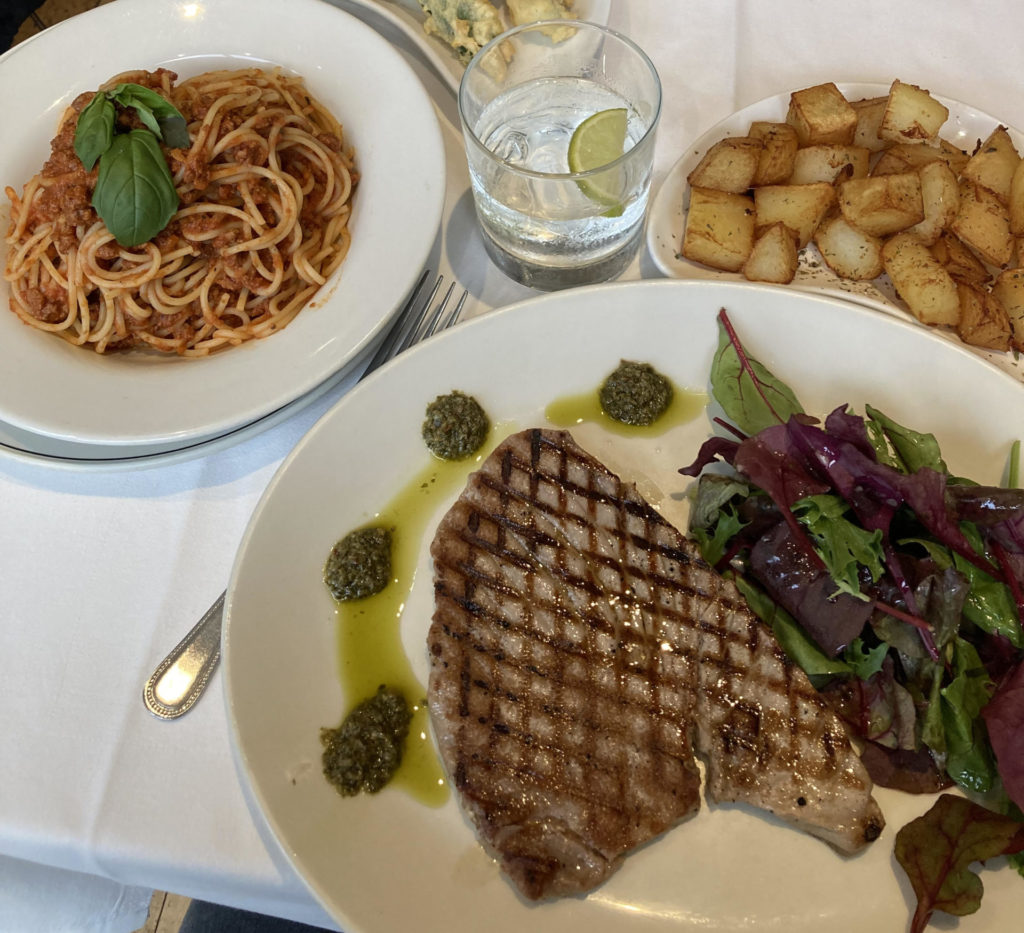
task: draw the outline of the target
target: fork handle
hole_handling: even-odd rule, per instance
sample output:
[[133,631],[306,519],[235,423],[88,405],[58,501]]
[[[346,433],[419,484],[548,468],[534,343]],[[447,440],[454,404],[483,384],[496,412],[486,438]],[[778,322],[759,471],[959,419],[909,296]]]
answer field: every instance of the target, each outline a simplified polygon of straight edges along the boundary
[[222,593],[197,623],[159,665],[144,686],[143,697],[147,709],[160,719],[174,719],[186,713],[201,695],[219,662],[225,593]]

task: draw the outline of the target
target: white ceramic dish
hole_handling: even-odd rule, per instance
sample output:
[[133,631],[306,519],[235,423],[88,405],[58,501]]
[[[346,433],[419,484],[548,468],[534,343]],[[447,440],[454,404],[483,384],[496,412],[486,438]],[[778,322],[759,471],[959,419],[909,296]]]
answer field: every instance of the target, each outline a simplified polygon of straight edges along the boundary
[[222,451],[248,440],[294,416],[333,390],[345,391],[357,382],[362,372],[362,364],[352,363],[327,379],[305,395],[264,416],[225,433],[195,440],[183,446],[178,442],[123,446],[71,442],[19,429],[0,421],[0,457],[12,462],[66,471],[97,473],[142,470],[182,463]]
[[[368,521],[430,460],[419,437],[425,404],[456,387],[473,395],[508,430],[544,424],[544,406],[562,396],[594,389],[622,357],[649,361],[681,386],[705,390],[717,337],[715,314],[725,306],[747,348],[793,387],[809,410],[825,412],[837,404],[870,402],[904,423],[937,434],[953,471],[996,483],[1024,416],[1024,392],[1016,382],[961,348],[935,339],[915,326],[852,304],[798,292],[729,283],[657,281],[608,285],[550,295],[493,312],[425,342],[373,374],[342,399],[301,441],[271,482],[245,534],[228,586],[224,647],[226,703],[240,767],[256,805],[298,873],[346,933],[404,933],[408,930],[508,933],[535,933],[782,929],[795,933],[835,929],[903,929],[907,926],[909,887],[893,864],[892,845],[896,829],[931,805],[930,799],[878,791],[889,824],[881,841],[857,858],[844,859],[823,843],[744,807],[704,807],[696,818],[628,857],[619,873],[588,897],[530,906],[519,899],[480,847],[453,799],[433,810],[393,787],[374,797],[341,798],[320,775],[319,727],[337,724],[343,710],[333,605],[321,581],[322,562],[337,537]],[[675,522],[684,523],[686,479],[677,473],[712,430],[707,410],[693,421],[657,438],[627,439],[586,423],[573,431],[579,442],[621,475],[635,480],[654,505]],[[403,645],[422,684],[427,682],[425,638],[433,607],[428,548],[435,525],[458,491],[439,498],[422,540],[415,582],[402,616]],[[1022,880],[1009,869],[985,872],[985,904],[969,924],[978,932],[1012,929],[1024,907]],[[820,340],[815,324],[824,313],[833,320],[831,340]]]
[[[427,17],[417,0],[383,0],[376,6],[393,20],[406,26],[406,31],[417,43],[426,56],[456,92],[465,67],[449,44],[433,35],[424,34],[423,23]],[[607,24],[611,0],[575,0],[574,9],[578,20]],[[505,26],[510,25],[502,0],[491,0],[504,18]],[[338,0],[342,5],[350,0]]]
[[[20,130],[0,136],[0,159],[6,183],[19,188],[44,163],[60,112],[76,95],[129,68],[167,66],[184,77],[215,67],[273,64],[303,75],[309,87],[338,116],[354,146],[360,175],[351,224],[354,243],[339,271],[284,332],[202,360],[164,358],[146,353],[101,357],[27,327],[8,311],[7,285],[0,283],[0,365],[5,373],[0,395],[0,419],[19,429],[74,443],[118,446],[186,445],[226,433],[263,417],[300,398],[370,349],[413,284],[436,238],[442,212],[446,178],[443,142],[431,101],[401,55],[366,24],[320,0],[219,0],[215,3],[181,3],[176,0],[119,0],[53,26],[0,57],[0,84],[20,89],[5,104],[6,120]],[[6,229],[9,207],[5,202],[0,223]]]
[[[671,168],[652,201],[647,231],[647,244],[653,260],[662,273],[673,278],[745,282],[742,274],[719,271],[688,260],[679,253],[690,193],[686,178],[713,143],[724,137],[745,135],[753,120],[785,120],[790,94],[786,92],[757,102],[725,118],[696,140]],[[914,320],[886,275],[866,283],[840,279],[826,266],[813,244],[802,250],[798,272],[791,284],[777,287],[801,290],[849,300],[910,320]],[[1002,122],[968,104],[938,96],[951,113],[940,134],[959,148],[970,152]],[[973,352],[1024,381],[1024,362],[1013,354],[972,348]],[[849,100],[881,96],[888,94],[888,85],[868,83],[837,83],[840,89]],[[1019,150],[1024,152],[1024,133],[1009,127],[1009,132]],[[951,330],[934,328],[934,332],[954,343],[961,343]]]

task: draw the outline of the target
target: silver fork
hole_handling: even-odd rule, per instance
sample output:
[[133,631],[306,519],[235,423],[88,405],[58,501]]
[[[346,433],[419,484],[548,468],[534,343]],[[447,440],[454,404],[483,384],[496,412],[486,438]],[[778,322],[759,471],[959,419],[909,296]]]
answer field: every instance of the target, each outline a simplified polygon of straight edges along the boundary
[[[186,713],[202,695],[219,662],[225,592],[221,594],[196,624],[160,663],[144,686],[143,699],[146,708],[157,717],[166,720],[176,719]],[[442,295],[443,276],[439,276],[430,289],[425,289],[431,275],[428,269],[423,273],[402,310],[364,372],[362,378],[412,345],[456,323],[468,298],[465,290],[454,304],[452,300],[456,287],[453,281]]]

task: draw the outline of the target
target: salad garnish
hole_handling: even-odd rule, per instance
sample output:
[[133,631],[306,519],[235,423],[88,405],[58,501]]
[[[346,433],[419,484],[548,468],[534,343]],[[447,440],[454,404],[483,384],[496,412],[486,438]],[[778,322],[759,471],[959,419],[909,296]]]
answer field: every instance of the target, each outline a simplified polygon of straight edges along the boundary
[[712,392],[726,416],[715,421],[727,432],[708,439],[682,474],[699,477],[690,517],[690,531],[708,562],[734,579],[753,610],[770,627],[791,659],[802,667],[863,744],[863,761],[876,784],[916,793],[932,793],[956,785],[965,796],[942,794],[931,811],[899,832],[895,852],[919,897],[911,931],[923,930],[935,909],[960,914],[978,909],[982,883],[966,866],[1002,854],[1024,875],[1024,490],[1018,488],[1020,442],[1011,448],[1007,487],[984,486],[950,472],[934,435],[907,428],[868,404],[862,416],[842,404],[821,420],[807,413],[790,387],[745,351],[724,309],[719,314],[719,342],[711,373]]

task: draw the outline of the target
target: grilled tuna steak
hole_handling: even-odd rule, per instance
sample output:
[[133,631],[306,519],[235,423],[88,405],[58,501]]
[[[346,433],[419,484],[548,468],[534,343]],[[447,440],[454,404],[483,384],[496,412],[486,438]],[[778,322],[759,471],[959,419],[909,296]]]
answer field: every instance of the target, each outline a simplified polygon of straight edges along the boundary
[[428,638],[430,711],[444,766],[479,836],[523,894],[532,899],[583,893],[602,883],[631,850],[698,811],[700,779],[693,752],[705,759],[709,801],[741,801],[766,809],[850,853],[878,837],[884,824],[867,776],[843,726],[731,585],[701,560],[693,546],[628,485],[575,444],[568,432],[529,430],[506,439],[471,477],[463,494],[443,519],[432,544],[436,607]]

